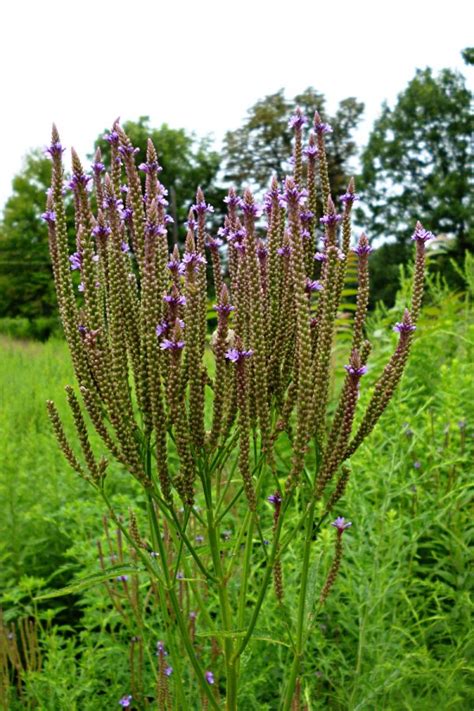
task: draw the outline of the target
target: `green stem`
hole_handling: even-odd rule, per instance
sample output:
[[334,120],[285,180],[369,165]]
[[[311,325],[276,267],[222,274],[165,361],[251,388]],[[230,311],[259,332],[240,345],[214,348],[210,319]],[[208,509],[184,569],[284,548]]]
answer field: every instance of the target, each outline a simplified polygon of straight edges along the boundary
[[300,667],[304,649],[304,631],[306,616],[306,601],[310,559],[313,534],[313,529],[315,502],[313,498],[306,521],[305,540],[299,596],[297,622],[297,630],[295,644],[295,652],[282,709],[284,711],[290,711],[292,703],[296,682],[300,671]]

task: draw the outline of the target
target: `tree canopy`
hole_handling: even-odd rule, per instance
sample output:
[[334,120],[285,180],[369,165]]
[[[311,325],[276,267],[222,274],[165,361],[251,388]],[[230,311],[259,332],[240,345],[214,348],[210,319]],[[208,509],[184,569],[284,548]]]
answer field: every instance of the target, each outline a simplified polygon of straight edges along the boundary
[[354,98],[348,98],[341,101],[334,116],[327,116],[325,109],[325,96],[310,86],[303,92],[290,100],[285,97],[283,89],[258,101],[247,111],[247,117],[240,128],[226,133],[224,141],[223,156],[225,180],[239,189],[249,184],[261,190],[266,189],[273,174],[281,178],[290,170],[288,160],[291,155],[292,132],[288,128],[288,123],[296,105],[300,107],[311,121],[317,110],[332,127],[333,132],[327,136],[328,164],[331,182],[335,195],[340,191],[344,192],[348,178],[348,163],[356,154],[356,147],[352,134],[360,121],[365,105]]
[[40,216],[45,210],[46,190],[50,183],[51,173],[51,164],[40,151],[36,150],[26,156],[23,169],[14,178],[12,184],[12,194],[6,202],[0,230],[0,316],[21,316],[26,318],[49,317],[55,312],[56,304],[48,247],[47,229]]
[[474,124],[471,109],[472,93],[467,89],[463,75],[446,68],[436,76],[431,69],[417,70],[413,79],[399,96],[393,109],[384,103],[380,117],[376,120],[366,148],[362,154],[362,183],[359,187],[363,196],[365,219],[371,238],[381,237],[394,238],[401,243],[410,239],[417,218],[426,223],[426,227],[436,234],[442,234],[451,239],[452,251],[459,257],[473,244],[473,234],[469,230],[468,222],[473,209],[472,187],[469,182],[472,163],[472,135]]

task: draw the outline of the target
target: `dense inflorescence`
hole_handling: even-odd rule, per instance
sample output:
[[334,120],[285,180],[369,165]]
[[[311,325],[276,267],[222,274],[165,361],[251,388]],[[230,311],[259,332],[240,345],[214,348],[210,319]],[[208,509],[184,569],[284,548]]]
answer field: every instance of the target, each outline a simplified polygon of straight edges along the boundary
[[[297,490],[311,520],[318,505],[325,517],[343,495],[350,473],[345,463],[377,424],[403,374],[422,301],[426,242],[433,236],[418,223],[415,230],[416,256],[412,305],[394,327],[399,343],[374,388],[364,413],[357,414],[359,391],[370,350],[365,331],[369,292],[368,260],[371,249],[363,233],[352,250],[358,263],[358,284],[351,347],[344,364],[334,360],[334,340],[353,237],[350,216],[357,196],[352,178],[341,200],[341,215],[330,192],[324,136],[332,130],[316,113],[306,147],[303,128],[308,122],[299,108],[290,123],[294,133],[293,174],[282,181],[273,177],[261,208],[248,188],[240,198],[231,188],[226,199],[227,217],[217,236],[208,234],[208,215],[214,211],[199,188],[188,216],[186,243],[170,245],[167,191],[159,179],[160,167],[155,147],[149,142],[145,161],[136,166],[136,150],[117,121],[106,138],[112,151],[109,172],[98,150],[88,177],[76,153],[72,151],[72,175],[67,183],[75,208],[75,246],[70,245],[65,211],[63,149],[55,127],[48,152],[53,164],[52,184],[43,218],[47,223],[59,308],[83,404],[70,386],[67,395],[82,452],[82,462],[74,452],[53,402],[47,407],[59,444],[73,469],[103,491],[107,461],[95,458],[88,437],[84,409],[107,449],[143,486],[154,508],[165,511],[169,521],[177,521],[176,512],[181,505],[192,517],[197,499],[206,504],[212,559],[208,569],[184,535],[185,545],[202,570],[220,585],[223,626],[230,626],[226,584],[219,553],[215,508],[227,462],[234,461],[241,480],[229,478],[226,491],[234,507],[245,495],[249,512],[244,525],[258,527],[268,508],[263,489],[279,485],[269,499],[275,508],[272,551],[266,560],[279,600],[283,599],[281,538],[286,512]],[[289,435],[292,448],[291,465],[282,479],[275,466],[274,450],[283,431]],[[336,577],[342,556],[342,530],[338,527],[335,560],[320,597],[324,601]],[[235,646],[229,635],[224,651],[229,671],[247,643]],[[218,328],[208,337],[208,301],[213,292]],[[343,379],[338,404],[330,401],[334,369]],[[210,671],[200,675],[204,690],[214,681]],[[307,469],[310,445],[316,456],[312,470]],[[296,636],[295,649],[301,655],[302,635]],[[246,554],[247,566],[252,562],[251,542]],[[290,687],[299,686],[297,669]],[[309,527],[306,542],[309,547],[313,528]]]

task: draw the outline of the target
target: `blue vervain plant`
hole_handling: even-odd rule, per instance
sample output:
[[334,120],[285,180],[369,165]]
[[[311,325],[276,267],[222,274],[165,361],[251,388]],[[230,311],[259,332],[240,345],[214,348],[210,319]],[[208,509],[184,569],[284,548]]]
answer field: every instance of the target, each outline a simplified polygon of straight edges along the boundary
[[[337,515],[333,563],[315,596],[308,579],[319,531],[345,492],[350,473],[348,460],[375,427],[402,376],[422,302],[426,242],[433,237],[418,222],[414,234],[416,257],[411,305],[394,328],[399,334],[398,344],[376,384],[366,410],[355,421],[360,382],[367,370],[370,347],[364,333],[369,291],[368,260],[371,249],[364,233],[353,250],[358,260],[357,299],[349,358],[337,404],[330,400],[330,382],[343,368],[334,358],[333,343],[352,239],[351,212],[357,196],[353,179],[342,197],[343,211],[339,214],[330,195],[324,136],[332,130],[317,114],[305,148],[302,135],[307,121],[299,108],[289,123],[294,133],[293,173],[281,185],[274,176],[264,202],[265,228],[259,228],[262,211],[248,188],[241,197],[229,189],[225,222],[217,237],[207,234],[207,216],[212,210],[200,189],[189,214],[184,251],[169,245],[166,190],[159,180],[160,168],[155,147],[149,141],[146,160],[136,168],[136,150],[117,121],[106,137],[111,147],[111,164],[108,173],[98,150],[89,177],[74,150],[70,183],[75,207],[76,251],[70,255],[64,203],[63,149],[55,126],[48,152],[53,162],[53,177],[45,214],[60,313],[79,388],[65,388],[82,454],[77,454],[52,401],[46,404],[56,437],[69,464],[100,494],[114,523],[134,553],[135,566],[149,575],[160,610],[157,685],[158,707],[180,709],[202,697],[209,708],[237,709],[242,656],[255,635],[262,606],[273,593],[287,618],[288,672],[281,690],[281,710],[298,709],[309,624],[334,586],[343,554],[343,538],[351,523]],[[131,513],[128,525],[116,514],[107,485],[107,459],[94,454],[87,433],[92,424],[108,451],[142,486],[148,509]],[[284,589],[285,553],[294,540],[301,540],[300,582],[295,616],[287,612]],[[207,332],[207,260],[216,296],[217,328],[209,340]],[[278,457],[283,441],[291,447],[291,465],[283,472]],[[215,645],[222,651],[224,677],[218,694],[216,680],[220,671]],[[214,668],[207,667],[206,639],[212,639]],[[117,569],[106,569],[101,558],[104,575],[117,579]],[[325,229],[318,252],[317,222]],[[120,705],[129,707],[134,700],[126,692]],[[193,674],[183,676],[183,658]],[[215,595],[219,610],[208,608]]]

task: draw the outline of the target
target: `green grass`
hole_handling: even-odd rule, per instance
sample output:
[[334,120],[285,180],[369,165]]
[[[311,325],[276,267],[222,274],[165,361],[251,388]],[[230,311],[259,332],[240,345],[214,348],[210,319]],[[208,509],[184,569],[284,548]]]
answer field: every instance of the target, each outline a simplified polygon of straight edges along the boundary
[[[472,547],[472,465],[474,450],[474,323],[468,302],[440,287],[432,288],[430,304],[425,309],[404,381],[376,430],[352,460],[349,488],[336,513],[354,521],[346,536],[342,570],[323,610],[315,613],[303,671],[303,695],[310,710],[383,711],[473,708],[474,700],[472,665],[474,646],[471,624],[472,605],[469,564]],[[59,588],[75,576],[98,571],[95,539],[100,536],[102,508],[90,489],[70,471],[57,449],[45,415],[45,399],[54,398],[68,423],[63,386],[73,379],[65,345],[60,341],[34,344],[2,340],[0,443],[2,454],[0,486],[3,514],[0,518],[0,603],[8,619],[35,613],[42,627],[43,670],[26,676],[26,696],[18,703],[11,696],[6,708],[77,709],[94,711],[117,708],[118,698],[129,691],[128,635],[102,586],[80,594],[35,606],[31,598],[45,585]],[[284,637],[286,617],[293,615],[297,590],[294,570],[300,555],[297,540],[284,559],[285,608],[279,608],[271,598],[245,660],[240,709],[278,709],[278,690],[286,662],[285,647],[271,642]],[[374,381],[394,343],[390,327],[398,314],[380,312],[372,319],[373,365],[366,382]],[[316,601],[332,556],[333,530],[326,526],[314,550],[312,590]],[[131,501],[140,506],[139,494],[130,479],[116,466],[111,473],[115,505],[125,514]],[[154,641],[160,632],[150,623]]]

